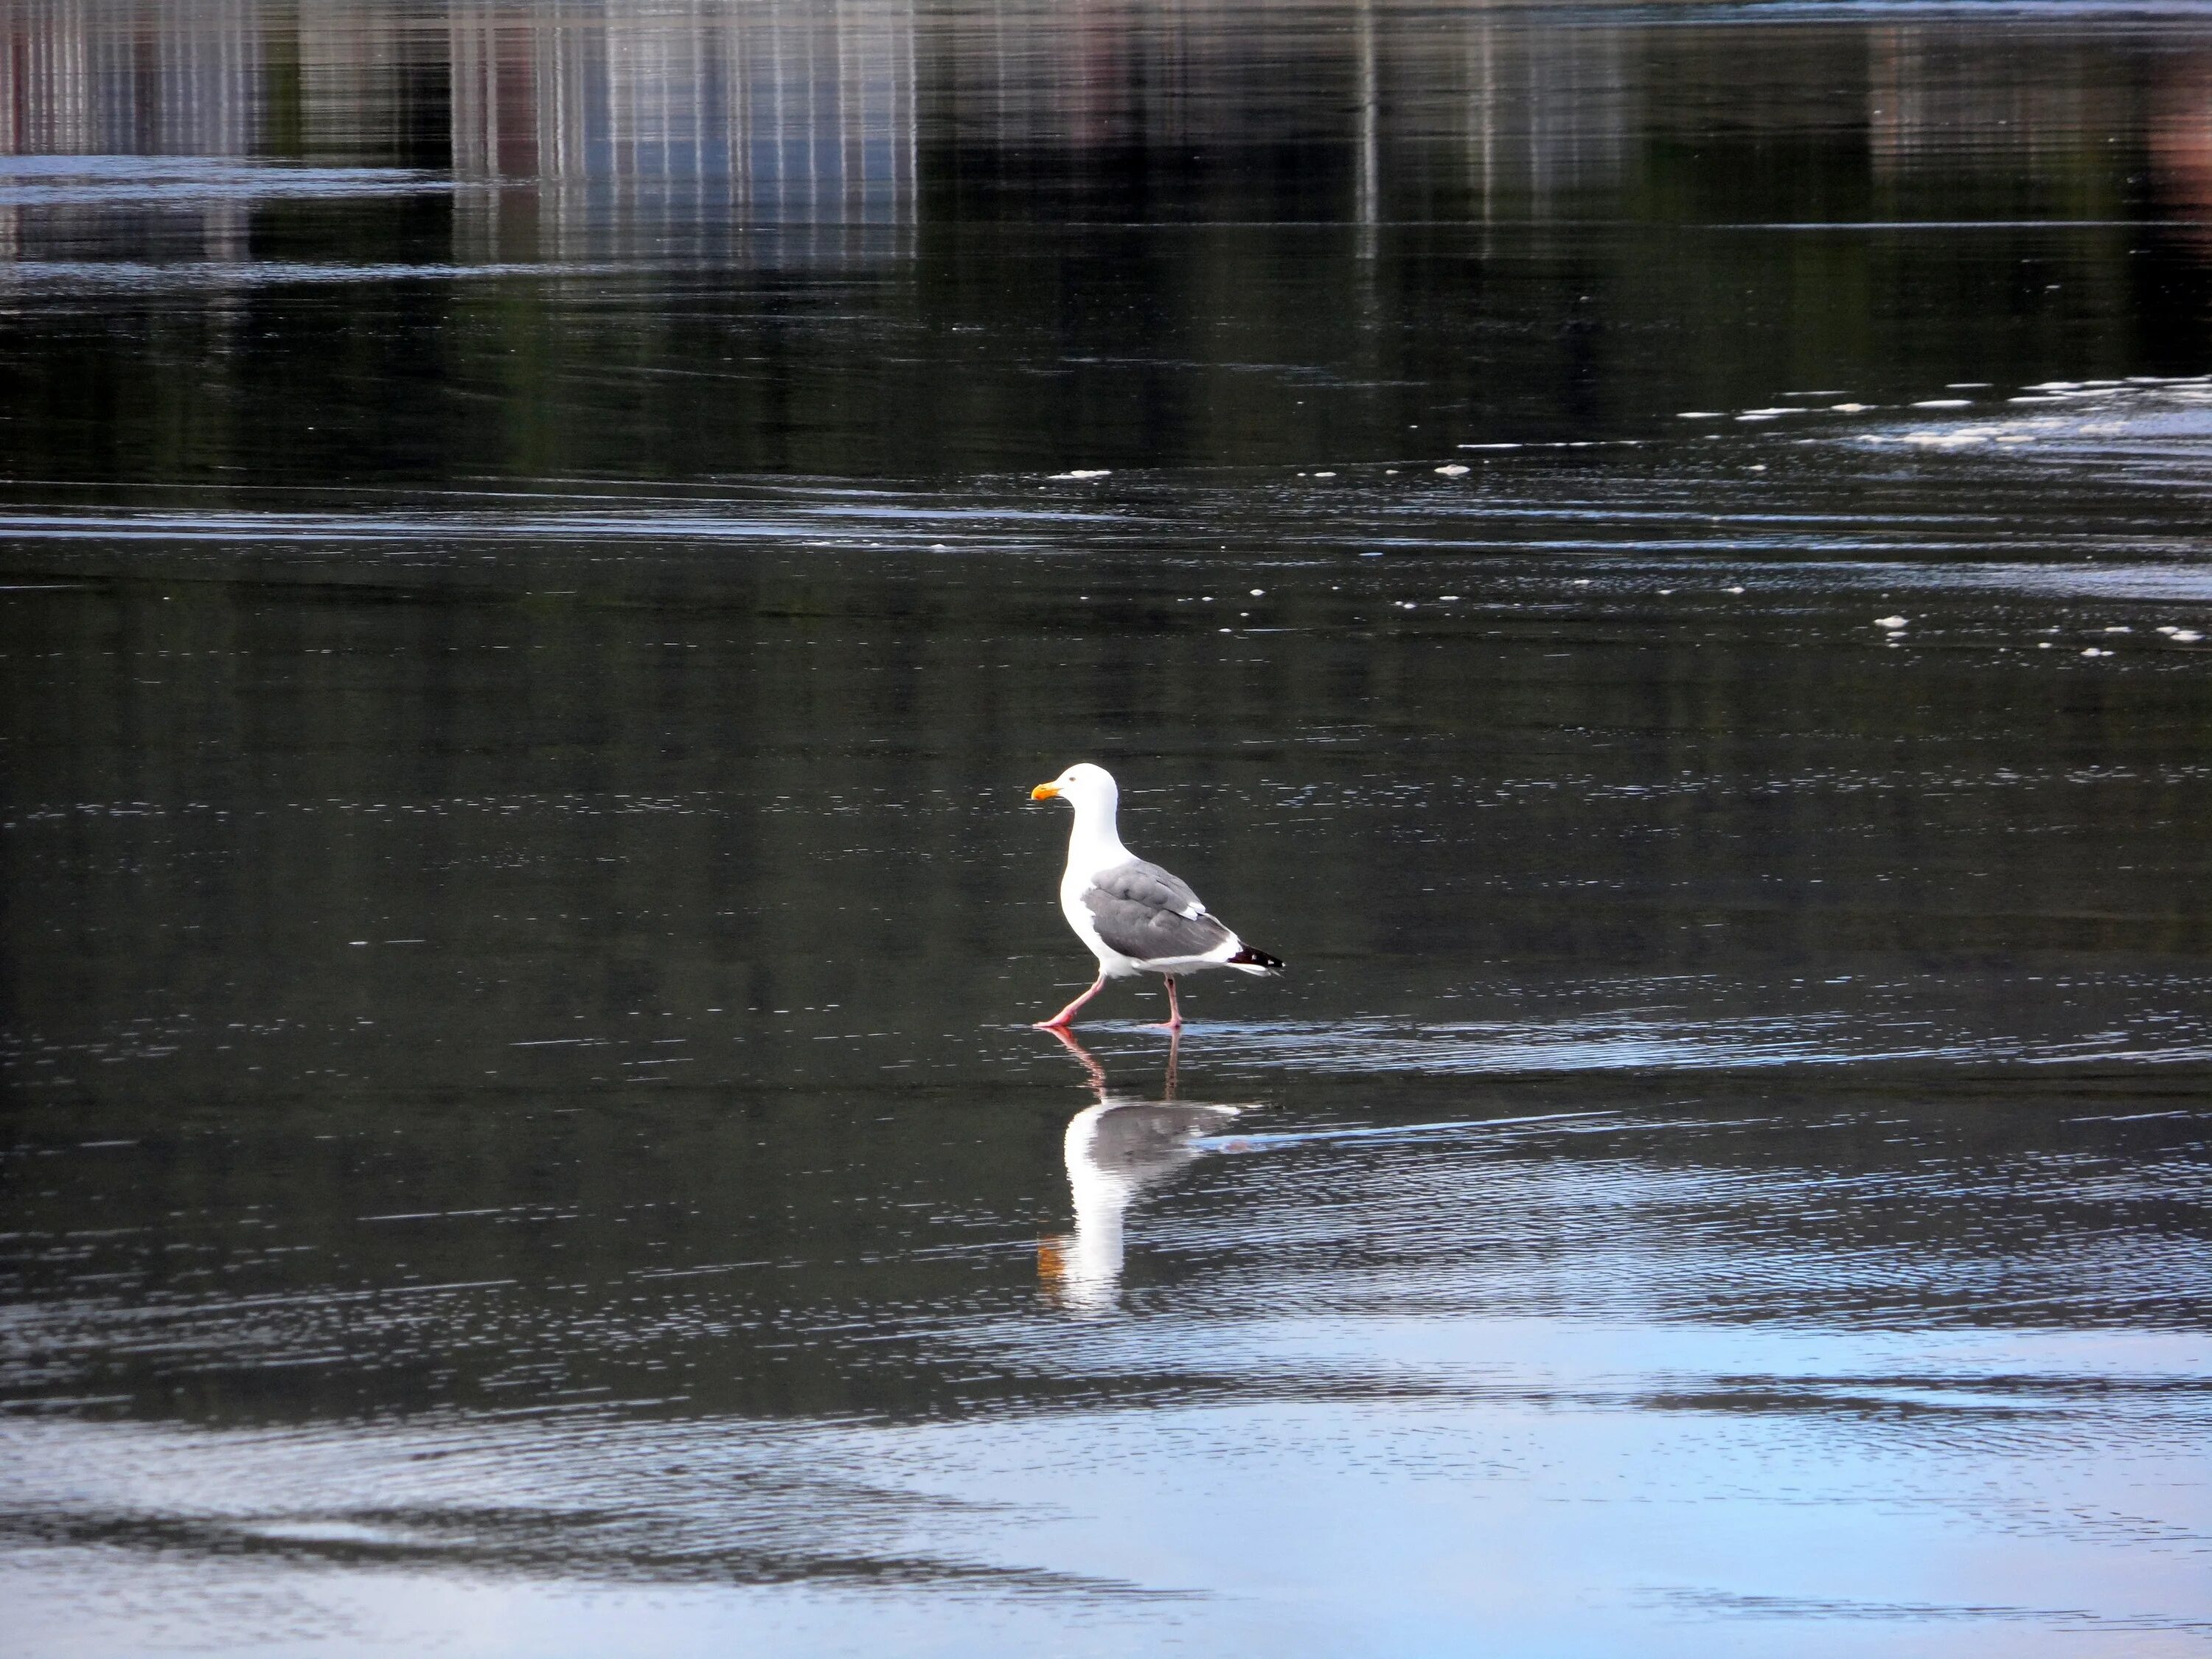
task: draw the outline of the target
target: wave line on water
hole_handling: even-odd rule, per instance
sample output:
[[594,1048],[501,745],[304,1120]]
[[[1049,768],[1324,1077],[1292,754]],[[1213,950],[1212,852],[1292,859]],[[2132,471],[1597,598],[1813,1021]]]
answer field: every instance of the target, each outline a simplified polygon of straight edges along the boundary
[[[771,541],[855,550],[919,551],[945,539],[949,521],[970,538],[995,526],[1100,523],[1115,516],[1077,509],[961,511],[921,502],[904,507],[787,501],[772,508],[731,500],[711,511],[641,501],[632,513],[541,511],[494,514],[466,509],[386,514],[237,512],[0,512],[0,537],[25,540],[217,541],[236,543],[404,543],[425,540]],[[846,539],[822,543],[824,533],[839,533]]]
[[[2080,1037],[1940,1031],[1929,1021],[1893,1018],[1870,1023],[1831,1014],[1680,1023],[1623,1018],[1400,1026],[1376,1019],[1334,1022],[1210,1022],[1184,1039],[1194,1048],[1202,1041],[1214,1061],[1233,1068],[1347,1073],[1457,1076],[1662,1071],[1674,1073],[1922,1063],[2035,1066],[2188,1064],[2212,1060],[2212,1043],[2194,1040],[2159,1048],[2147,1047],[2139,1034],[2119,1030]],[[1100,1022],[1097,1030],[1135,1032],[1146,1029],[1132,1022]]]
[[1362,1073],[1494,1073],[1645,1070],[1718,1070],[1784,1066],[2006,1058],[2017,1052],[1972,1042],[1937,1041],[1854,1048],[1830,1024],[1777,1018],[1725,1024],[1674,1026],[1634,1020],[1570,1020],[1553,1024],[1498,1024],[1397,1028],[1378,1022],[1208,1026],[1206,1035],[1229,1048],[1221,1057],[1233,1064],[1285,1065]]
[[1232,1152],[1355,1140],[1382,1141],[1431,1138],[1465,1132],[1547,1125],[1571,1121],[1620,1120],[1623,1114],[1613,1109],[1591,1110],[1486,1119],[1448,1121],[1422,1124],[1352,1126],[1195,1137],[1189,1143],[1194,1149]]

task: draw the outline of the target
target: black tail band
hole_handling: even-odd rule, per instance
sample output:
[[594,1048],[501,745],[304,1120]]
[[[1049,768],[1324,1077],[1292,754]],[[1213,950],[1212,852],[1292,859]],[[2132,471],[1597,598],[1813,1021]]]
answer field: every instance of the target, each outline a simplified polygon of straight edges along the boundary
[[1280,971],[1286,966],[1283,961],[1266,952],[1247,946],[1240,950],[1226,960],[1231,965],[1249,965],[1272,971]]

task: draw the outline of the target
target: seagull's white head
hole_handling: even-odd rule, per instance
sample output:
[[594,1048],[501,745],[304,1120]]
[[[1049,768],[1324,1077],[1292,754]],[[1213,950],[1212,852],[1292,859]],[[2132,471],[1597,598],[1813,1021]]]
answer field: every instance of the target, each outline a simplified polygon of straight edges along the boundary
[[1101,808],[1110,816],[1118,802],[1118,789],[1113,776],[1103,768],[1089,763],[1080,763],[1069,767],[1054,781],[1036,786],[1031,792],[1032,800],[1065,799],[1081,815]]

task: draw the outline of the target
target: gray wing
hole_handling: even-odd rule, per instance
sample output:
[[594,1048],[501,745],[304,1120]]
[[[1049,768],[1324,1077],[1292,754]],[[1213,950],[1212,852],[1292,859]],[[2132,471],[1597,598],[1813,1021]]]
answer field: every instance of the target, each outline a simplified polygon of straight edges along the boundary
[[1224,1126],[1237,1115],[1237,1108],[1224,1105],[1140,1103],[1111,1106],[1095,1121],[1086,1150],[1091,1162],[1139,1187],[1154,1182],[1199,1155],[1191,1140]]
[[1100,872],[1082,896],[1102,940],[1115,951],[1139,962],[1200,957],[1233,937],[1229,929],[1209,915],[1188,885],[1166,870],[1139,859]]

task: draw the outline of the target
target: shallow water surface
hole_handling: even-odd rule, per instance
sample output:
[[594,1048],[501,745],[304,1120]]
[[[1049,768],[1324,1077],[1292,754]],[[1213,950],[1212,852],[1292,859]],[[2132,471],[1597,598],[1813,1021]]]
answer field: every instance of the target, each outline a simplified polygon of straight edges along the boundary
[[[49,3],[0,18],[0,1598],[11,1653],[893,1653],[2155,1655],[2211,1651],[2212,997],[2212,235],[2211,15],[2191,7],[1695,6],[1192,5]],[[1090,977],[1054,902],[1066,823],[1027,789],[1082,757],[1121,776],[1124,832],[1291,971],[1188,982],[1177,1042],[1154,988],[1115,986],[1068,1042],[1029,1028]]]

